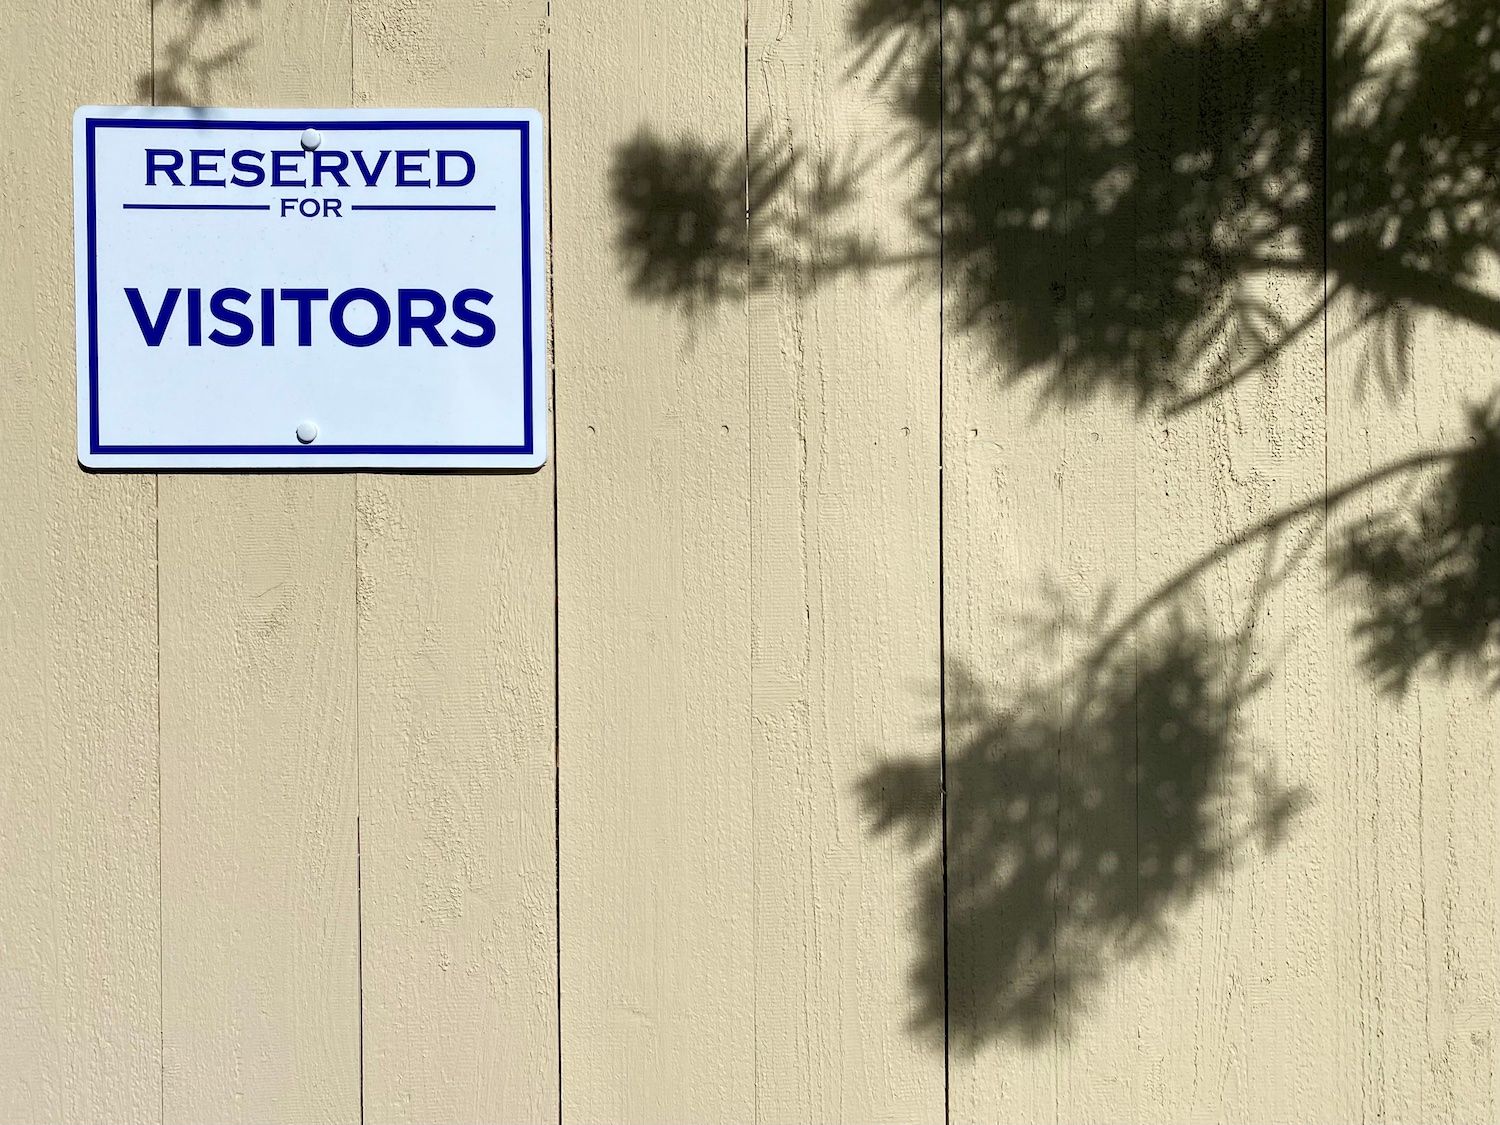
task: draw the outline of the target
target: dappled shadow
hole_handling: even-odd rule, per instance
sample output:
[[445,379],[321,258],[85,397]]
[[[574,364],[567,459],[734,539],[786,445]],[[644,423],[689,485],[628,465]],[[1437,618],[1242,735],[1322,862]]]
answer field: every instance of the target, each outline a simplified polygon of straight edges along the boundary
[[[1487,0],[1440,0],[1420,13],[1393,13],[1384,22],[1344,31],[1344,38],[1359,45],[1334,73],[1328,156],[1328,265],[1337,283],[1349,287],[1363,307],[1362,316],[1398,339],[1410,333],[1409,309],[1432,308],[1492,330],[1500,330],[1500,300],[1478,287],[1479,270],[1500,246],[1500,7]],[[1416,40],[1411,50],[1383,67],[1375,65],[1394,29]]]
[[838,273],[873,267],[886,261],[874,239],[844,225],[869,162],[848,154],[806,170],[794,155],[775,153],[760,134],[752,136],[750,145],[734,147],[690,138],[668,141],[643,130],[615,155],[611,189],[622,223],[617,244],[636,296],[673,302],[687,308],[758,290],[793,276],[811,285]]
[[261,0],[158,0],[160,10],[182,12],[180,31],[158,48],[153,44],[154,67],[137,79],[137,94],[140,101],[159,106],[202,106],[212,102],[214,82],[220,73],[237,62],[253,42],[253,37],[242,37],[224,48],[208,49],[205,42],[216,24],[230,19],[238,12],[257,8]]
[[1479,676],[1493,686],[1500,682],[1500,416],[1494,407],[1472,414],[1469,444],[1453,456],[1411,507],[1383,512],[1345,531],[1333,557],[1334,572],[1361,595],[1358,603],[1361,616],[1357,629],[1367,669],[1380,685],[1397,692],[1406,690],[1415,675],[1426,666],[1442,674],[1460,670]]
[[[1256,370],[1321,321],[1328,301],[1347,297],[1369,331],[1399,338],[1410,332],[1410,308],[1432,308],[1500,329],[1500,300],[1476,286],[1477,270],[1500,236],[1500,8],[1477,0],[1448,0],[1433,7],[1409,52],[1396,47],[1411,35],[1400,19],[1358,16],[1346,0],[1232,0],[1211,16],[1158,9],[1107,35],[1089,25],[1087,4],[1065,0],[867,0],[849,25],[858,58],[893,95],[904,125],[899,146],[929,177],[910,215],[929,264],[942,254],[954,323],[990,341],[1001,379],[1035,376],[1055,398],[1118,394],[1137,405],[1190,405]],[[615,156],[621,251],[641,296],[709,300],[765,284],[778,269],[828,261],[832,271],[915,264],[879,253],[874,236],[855,240],[859,254],[816,245],[824,216],[799,189],[794,160],[755,134],[749,143],[662,138],[645,130]],[[1266,274],[1303,275],[1305,307],[1286,311],[1259,295]],[[1404,379],[1405,348],[1372,349],[1383,382]],[[783,213],[804,217],[794,232],[775,220]],[[1251,358],[1227,369],[1229,355],[1247,352]]]
[[938,847],[939,812],[930,759],[895,760],[871,772],[861,784],[861,799],[879,832],[898,831],[929,854],[914,920],[923,940],[914,976],[920,1030],[948,1034],[953,1045],[969,1051],[996,1035],[1034,1042],[1067,1031],[1112,963],[1146,950],[1171,935],[1175,912],[1223,873],[1238,848],[1253,839],[1274,846],[1307,795],[1278,784],[1267,766],[1245,746],[1242,712],[1258,685],[1249,668],[1249,634],[1225,639],[1179,607],[1128,642],[1104,640],[1058,680],[1021,691],[1002,707],[991,703],[987,686],[962,667],[950,671],[946,704],[948,723],[946,857]]
[[[1294,329],[1246,283],[1268,261],[1321,271],[1323,224],[1316,177],[1320,168],[1322,5],[1308,0],[1291,0],[1194,27],[1160,16],[1142,21],[1106,44],[1091,42],[1078,18],[1059,5],[1011,4],[995,20],[957,21],[959,39],[979,38],[978,45],[945,52],[944,165],[936,188],[954,296],[965,323],[984,329],[1007,371],[1041,370],[1048,394],[1072,399],[1115,390],[1140,405],[1181,395],[1188,380],[1222,356],[1229,331],[1263,350]],[[989,45],[997,43],[1007,67],[993,76]],[[1095,66],[1085,58],[1090,49],[1103,57]]]
[[[1414,318],[1425,310],[1500,331],[1500,301],[1482,280],[1500,248],[1500,6],[1489,0],[1439,0],[1409,7],[1334,0],[1228,0],[1210,5],[1139,4],[1121,26],[1104,29],[1088,0],[860,0],[847,27],[855,67],[897,114],[896,156],[920,183],[898,257],[853,230],[860,176],[843,185],[838,209],[818,209],[816,164],[762,133],[721,141],[641,132],[615,156],[620,253],[636,296],[690,307],[779,284],[794,293],[831,274],[889,269],[943,281],[945,324],[986,345],[996,382],[1035,381],[1045,403],[1112,398],[1139,412],[1193,410],[1303,342],[1360,347],[1359,379],[1398,394],[1412,378]],[[950,672],[945,869],[931,762],[893,761],[866,776],[860,796],[879,830],[900,833],[929,857],[913,918],[923,941],[914,977],[920,1024],[970,1048],[1001,1034],[1032,1040],[1066,1028],[1114,961],[1148,947],[1252,838],[1274,844],[1305,795],[1280,789],[1240,726],[1258,683],[1245,662],[1254,614],[1235,637],[1217,638],[1186,609],[1199,578],[1245,548],[1287,553],[1258,580],[1256,602],[1325,542],[1334,579],[1359,601],[1358,641],[1372,679],[1397,694],[1422,670],[1500,675],[1500,417],[1492,407],[1473,414],[1467,442],[1388,463],[1234,532],[1114,618],[1100,617],[1084,654],[1061,678],[993,697],[981,668]],[[1340,524],[1355,499],[1400,482],[1411,508]]]
[[[616,155],[612,186],[615,203],[623,220],[618,244],[637,296],[678,300],[688,304],[714,300],[753,287],[762,271],[750,249],[745,217],[746,197],[745,150],[691,139],[667,143],[642,132]],[[774,169],[759,178],[775,187],[779,179]]]

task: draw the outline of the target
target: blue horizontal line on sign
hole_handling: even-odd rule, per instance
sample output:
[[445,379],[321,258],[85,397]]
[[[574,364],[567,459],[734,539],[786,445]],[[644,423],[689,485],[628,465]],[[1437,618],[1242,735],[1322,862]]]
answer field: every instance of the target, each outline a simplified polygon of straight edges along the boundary
[[270,210],[270,204],[185,204],[163,203],[124,203],[122,209],[133,210],[191,210],[236,211]]
[[442,204],[351,204],[351,210],[360,211],[494,211],[498,208],[494,205]]

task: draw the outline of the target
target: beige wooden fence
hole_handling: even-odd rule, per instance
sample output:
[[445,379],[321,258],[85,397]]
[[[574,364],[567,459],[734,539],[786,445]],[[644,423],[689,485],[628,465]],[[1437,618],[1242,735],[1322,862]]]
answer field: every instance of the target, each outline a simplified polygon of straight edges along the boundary
[[[1494,1120],[1500,1002],[1494,633],[1500,437],[1484,408],[1495,385],[1496,64],[1494,15],[1458,0],[1381,24],[1399,5],[1269,0],[1234,20],[1206,2],[1155,0],[20,0],[6,8],[0,258],[0,1112],[4,1122]],[[554,454],[536,475],[89,475],[75,466],[69,115],[79,103],[539,107],[548,122]]]

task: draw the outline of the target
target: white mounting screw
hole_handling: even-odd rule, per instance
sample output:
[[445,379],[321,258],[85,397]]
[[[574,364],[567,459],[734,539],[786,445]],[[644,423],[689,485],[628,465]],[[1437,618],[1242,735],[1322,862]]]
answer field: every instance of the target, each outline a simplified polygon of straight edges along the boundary
[[303,444],[309,444],[315,441],[319,433],[318,426],[313,421],[303,421],[297,427],[295,433],[299,442]]
[[304,150],[311,151],[316,149],[321,145],[322,139],[320,132],[313,128],[309,127],[301,134],[301,145]]

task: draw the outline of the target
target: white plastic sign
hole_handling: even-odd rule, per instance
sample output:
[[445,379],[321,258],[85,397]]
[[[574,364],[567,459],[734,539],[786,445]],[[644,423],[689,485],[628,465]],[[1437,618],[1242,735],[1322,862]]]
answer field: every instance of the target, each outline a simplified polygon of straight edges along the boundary
[[98,468],[532,468],[547,456],[541,119],[530,110],[213,110],[83,107],[74,120],[79,461]]

